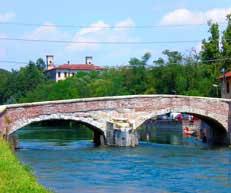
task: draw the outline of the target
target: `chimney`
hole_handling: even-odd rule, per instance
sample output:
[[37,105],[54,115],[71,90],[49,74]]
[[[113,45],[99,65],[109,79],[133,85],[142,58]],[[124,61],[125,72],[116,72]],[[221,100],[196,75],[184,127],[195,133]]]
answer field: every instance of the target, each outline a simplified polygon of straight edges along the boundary
[[54,56],[52,55],[46,55],[46,58],[47,70],[50,70],[54,68]]
[[85,59],[85,64],[93,64],[93,57],[91,56],[86,56]]

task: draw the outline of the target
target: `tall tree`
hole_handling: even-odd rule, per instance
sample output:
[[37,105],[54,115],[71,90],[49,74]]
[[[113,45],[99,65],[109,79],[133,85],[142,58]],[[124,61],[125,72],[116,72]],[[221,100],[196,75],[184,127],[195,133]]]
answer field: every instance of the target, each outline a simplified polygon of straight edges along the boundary
[[202,42],[202,49],[200,53],[202,63],[215,63],[218,61],[216,60],[220,58],[220,52],[219,43],[220,39],[219,30],[219,26],[217,23],[213,23],[209,22],[210,29],[209,30],[210,36],[207,41],[205,38]]
[[7,70],[0,69],[0,105],[3,104],[3,103],[5,99],[5,91],[7,87],[7,83],[10,76],[10,72],[6,71]]
[[181,54],[182,53],[180,53],[177,51],[171,51],[167,49],[168,50],[164,50],[162,53],[166,56],[167,56],[168,63],[171,64],[179,64],[181,63],[183,58]]
[[227,19],[228,23],[227,27],[223,33],[222,42],[222,53],[224,60],[224,66],[228,71],[228,69],[231,70],[231,14],[229,14],[228,16],[227,14]]
[[46,65],[43,59],[41,58],[40,58],[36,60],[36,65],[39,70],[44,71],[46,69]]
[[44,74],[41,70],[35,63],[30,61],[28,65],[24,67],[20,68],[20,70],[18,71],[13,70],[9,77],[7,82],[7,86],[4,94],[6,99],[5,103],[13,103],[17,102],[20,98],[26,95],[26,93],[34,89],[40,84],[45,82],[46,78]]
[[129,67],[126,79],[127,87],[129,89],[129,93],[134,94],[140,94],[144,93],[147,89],[147,80],[146,73],[145,73],[148,60],[150,59],[151,55],[150,53],[145,53],[143,57],[140,59],[136,58],[132,58],[129,62],[130,67]]

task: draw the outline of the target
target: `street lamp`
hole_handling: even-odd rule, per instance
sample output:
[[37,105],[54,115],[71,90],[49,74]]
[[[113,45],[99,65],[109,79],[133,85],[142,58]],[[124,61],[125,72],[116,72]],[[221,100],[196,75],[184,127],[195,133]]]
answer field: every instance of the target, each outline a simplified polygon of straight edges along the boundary
[[177,94],[176,90],[173,90],[171,91],[173,95],[176,95]]
[[216,90],[216,97],[218,97],[218,89],[219,85],[218,84],[214,84],[212,85]]

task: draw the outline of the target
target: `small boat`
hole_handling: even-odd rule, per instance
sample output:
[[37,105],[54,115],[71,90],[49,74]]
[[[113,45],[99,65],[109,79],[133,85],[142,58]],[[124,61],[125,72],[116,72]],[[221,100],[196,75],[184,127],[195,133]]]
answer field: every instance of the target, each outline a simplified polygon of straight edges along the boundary
[[184,135],[190,135],[190,136],[195,132],[191,130],[187,127],[186,127],[183,129]]

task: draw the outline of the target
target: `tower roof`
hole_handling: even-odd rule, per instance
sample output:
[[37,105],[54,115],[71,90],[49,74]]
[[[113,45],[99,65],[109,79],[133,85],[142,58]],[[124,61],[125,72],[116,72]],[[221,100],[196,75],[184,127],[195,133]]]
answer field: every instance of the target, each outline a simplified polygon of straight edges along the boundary
[[104,68],[99,66],[97,66],[93,64],[64,64],[60,65],[56,67],[55,67],[52,69],[50,70],[78,70],[89,71],[100,70],[104,70]]

